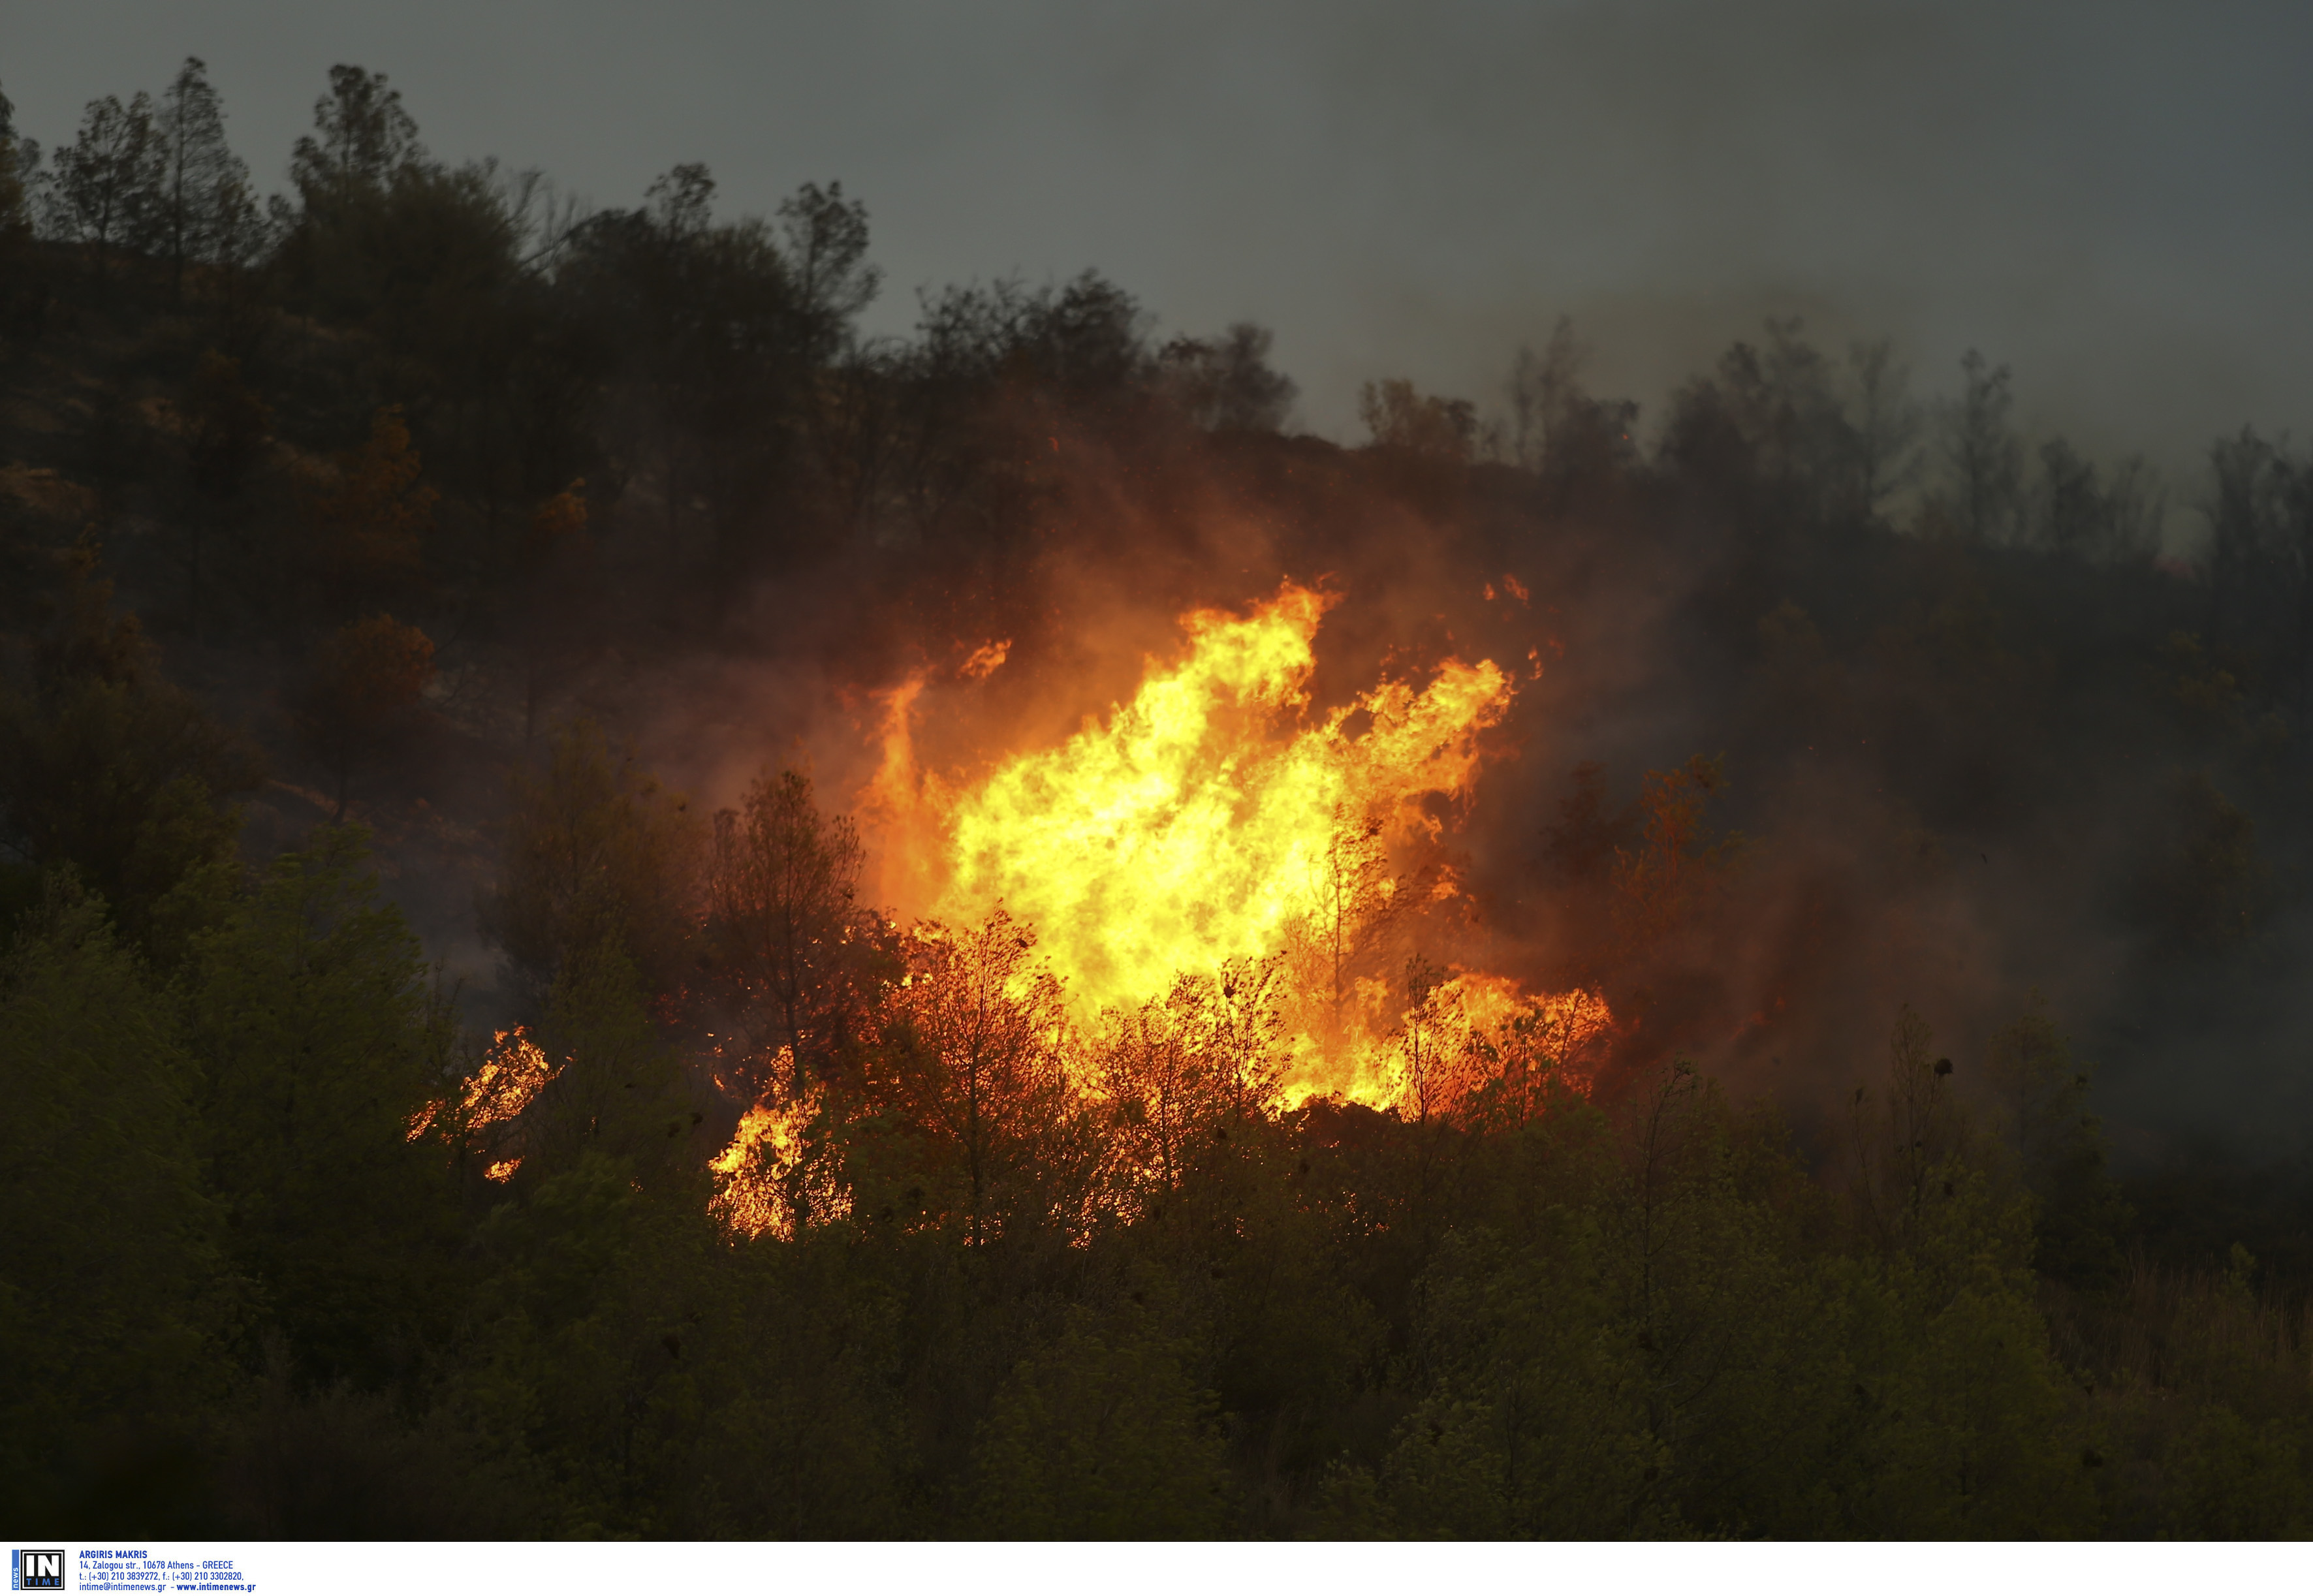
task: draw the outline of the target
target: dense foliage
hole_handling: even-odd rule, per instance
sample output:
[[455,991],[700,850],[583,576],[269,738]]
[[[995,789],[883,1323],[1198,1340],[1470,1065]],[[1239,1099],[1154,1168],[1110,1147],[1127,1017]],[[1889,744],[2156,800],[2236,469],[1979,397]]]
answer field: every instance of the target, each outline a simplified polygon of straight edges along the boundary
[[[1959,398],[1925,412],[1881,345],[1829,359],[1781,323],[1681,391],[1650,447],[1630,405],[1586,394],[1570,333],[1517,361],[1502,417],[1390,380],[1367,390],[1368,448],[1284,434],[1293,397],[1257,327],[1168,341],[1104,278],[929,293],[911,338],[857,336],[877,283],[859,203],[809,185],[769,219],[717,220],[705,169],[676,167],[633,209],[585,214],[534,175],[434,161],[383,77],[340,66],[271,206],[259,206],[198,61],[160,99],[104,100],[48,161],[0,116],[0,1500],[62,1533],[323,1536],[2273,1536],[2313,1530],[2313,1255],[2292,1165],[2107,1153],[2089,1065],[2025,978],[1914,1005],[1889,994],[1963,939],[1956,861],[2012,859],[2031,927],[2122,970],[2082,1022],[2107,1060],[2186,1030],[2270,1049],[2294,981],[2313,696],[2313,471],[2251,431],[2212,449],[2200,563],[2154,563],[2164,511],[2150,471],[2014,431],[2007,373],[1971,355]],[[769,770],[709,816],[633,755],[653,675],[734,658],[808,682],[877,680],[954,639],[1008,638],[1016,671],[1089,670],[1054,597],[1070,587],[1217,603],[1332,571],[1352,654],[1464,637],[1659,726],[1676,747],[1531,772],[1480,833],[1480,908],[1552,979],[1605,991],[1620,1025],[1579,1066],[1543,1042],[1469,1051],[1392,1110],[1276,1100],[1275,971],[1238,964],[1131,1013],[1072,1020],[1025,925],[901,927],[863,899],[861,837],[796,768]],[[360,823],[488,829],[467,902],[506,966],[494,1002],[541,1070],[472,1016],[394,901],[394,854]],[[1603,638],[1637,616],[1665,665],[1618,703]],[[1423,951],[1378,934],[1354,956],[1420,1004]]]

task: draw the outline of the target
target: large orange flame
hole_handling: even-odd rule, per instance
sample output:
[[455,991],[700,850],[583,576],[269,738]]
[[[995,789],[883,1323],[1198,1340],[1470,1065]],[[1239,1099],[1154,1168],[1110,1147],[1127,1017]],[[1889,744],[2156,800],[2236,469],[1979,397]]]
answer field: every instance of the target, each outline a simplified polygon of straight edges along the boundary
[[[1389,680],[1307,722],[1315,636],[1332,598],[1291,583],[1244,615],[1201,609],[1183,618],[1189,647],[1176,662],[1152,662],[1133,699],[1058,746],[1016,754],[963,791],[918,770],[908,730],[925,679],[914,676],[884,699],[883,765],[864,805],[884,856],[884,886],[951,923],[976,923],[998,905],[1033,926],[1080,1021],[1163,999],[1183,974],[1211,973],[1235,960],[1277,960],[1286,966],[1284,1102],[1327,1093],[1404,1109],[1420,1064],[1406,1022],[1416,1003],[1450,1004],[1462,1035],[1483,1037],[1536,1007],[1504,978],[1450,972],[1416,995],[1375,967],[1375,927],[1460,895],[1449,870],[1403,868],[1441,839],[1445,814],[1467,798],[1482,765],[1481,735],[1507,714],[1516,685],[1492,661],[1446,660],[1426,687]],[[1605,1022],[1602,1003],[1553,998],[1561,1053],[1587,1041]]]

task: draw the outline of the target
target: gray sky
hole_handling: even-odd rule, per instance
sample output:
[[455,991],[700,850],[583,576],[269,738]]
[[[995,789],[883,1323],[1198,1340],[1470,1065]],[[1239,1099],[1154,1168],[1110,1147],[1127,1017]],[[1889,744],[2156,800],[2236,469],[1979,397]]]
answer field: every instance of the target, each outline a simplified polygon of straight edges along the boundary
[[1834,348],[1854,333],[1895,335],[1928,390],[1941,390],[1969,344],[2015,367],[2021,417],[2113,452],[2142,447],[2178,466],[2225,429],[2313,430],[2313,322],[2306,289],[2313,221],[2313,6],[1649,3],[1399,5],[1357,4],[787,4],[279,0],[0,0],[0,78],[23,131],[49,145],[69,137],[87,98],[161,87],[183,55],[202,55],[225,99],[233,144],[272,186],[333,61],[387,72],[436,155],[534,164],[599,205],[633,204],[652,175],[687,159],[712,166],[725,211],[767,210],[800,181],[837,180],[868,204],[887,286],[870,324],[903,329],[919,286],[1016,271],[1039,280],[1095,266],[1139,296],[1169,330],[1206,331],[1244,317],[1271,326],[1313,430],[1351,439],[1358,382],[1390,374],[1491,405],[1518,342],[1540,342],[1562,311],[1594,348],[1593,387],[1640,398],[1656,417],[1666,389],[1770,313],[1799,314]]

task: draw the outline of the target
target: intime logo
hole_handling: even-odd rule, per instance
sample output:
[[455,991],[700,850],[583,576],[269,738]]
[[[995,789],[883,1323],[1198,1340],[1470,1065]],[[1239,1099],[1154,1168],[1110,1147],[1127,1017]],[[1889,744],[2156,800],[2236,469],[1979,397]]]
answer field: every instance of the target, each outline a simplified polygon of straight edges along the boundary
[[65,1552],[61,1549],[12,1549],[12,1590],[65,1590]]

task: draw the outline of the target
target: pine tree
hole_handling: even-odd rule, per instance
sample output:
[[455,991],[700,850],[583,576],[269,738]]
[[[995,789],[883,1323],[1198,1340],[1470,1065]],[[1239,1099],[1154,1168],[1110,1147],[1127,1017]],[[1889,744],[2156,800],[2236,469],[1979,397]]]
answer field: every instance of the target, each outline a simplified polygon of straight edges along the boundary
[[170,262],[172,300],[181,302],[184,268],[188,262],[214,261],[232,256],[235,241],[247,231],[254,215],[246,165],[231,152],[225,142],[221,97],[207,80],[205,63],[189,56],[161,100],[154,130],[160,147],[161,178],[156,216],[159,248]]

